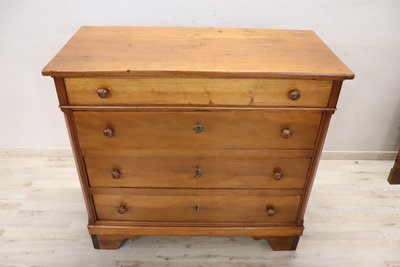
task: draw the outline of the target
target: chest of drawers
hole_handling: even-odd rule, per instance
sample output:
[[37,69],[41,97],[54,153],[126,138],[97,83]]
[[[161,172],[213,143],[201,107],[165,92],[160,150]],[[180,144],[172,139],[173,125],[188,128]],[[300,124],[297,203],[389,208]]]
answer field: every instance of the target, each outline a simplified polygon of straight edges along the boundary
[[115,249],[125,240],[147,235],[250,236],[256,239],[267,239],[274,250],[294,250],[303,231],[303,218],[330,119],[335,110],[343,79],[351,79],[355,76],[312,31],[246,29],[127,27],[82,27],[43,70],[43,74],[54,77],[60,108],[65,114],[89,219],[88,228],[96,248]]

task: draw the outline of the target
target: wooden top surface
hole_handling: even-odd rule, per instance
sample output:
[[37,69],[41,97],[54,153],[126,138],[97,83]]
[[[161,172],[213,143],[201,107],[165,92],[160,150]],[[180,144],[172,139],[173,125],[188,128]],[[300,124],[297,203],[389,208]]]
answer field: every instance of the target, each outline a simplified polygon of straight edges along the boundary
[[313,31],[249,29],[217,28],[138,27],[124,26],[120,27],[108,26],[84,26],[74,35],[62,49],[48,64],[42,71],[43,75],[70,77],[103,76],[111,77],[154,76],[196,76],[219,77],[255,77],[321,79],[334,79],[341,80],[354,78],[352,71],[344,65]]

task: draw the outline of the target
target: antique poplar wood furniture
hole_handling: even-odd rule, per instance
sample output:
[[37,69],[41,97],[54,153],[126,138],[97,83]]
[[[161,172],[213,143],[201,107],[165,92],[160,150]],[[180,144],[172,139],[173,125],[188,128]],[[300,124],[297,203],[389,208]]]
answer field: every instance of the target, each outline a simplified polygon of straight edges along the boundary
[[42,74],[54,77],[60,107],[65,115],[89,218],[88,227],[95,248],[117,249],[123,240],[148,235],[244,236],[268,240],[273,250],[294,250],[303,231],[303,218],[330,119],[335,110],[343,79],[351,79],[355,76],[312,31],[208,28],[116,27],[82,27],[43,70]]

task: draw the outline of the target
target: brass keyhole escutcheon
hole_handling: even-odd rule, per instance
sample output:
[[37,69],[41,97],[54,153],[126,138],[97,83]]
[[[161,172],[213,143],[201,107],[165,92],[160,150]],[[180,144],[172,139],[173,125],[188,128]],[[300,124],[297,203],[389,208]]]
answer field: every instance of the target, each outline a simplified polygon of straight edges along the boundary
[[200,124],[197,124],[193,126],[193,131],[197,134],[201,133],[202,131],[203,133],[204,127],[204,126]]
[[196,212],[200,210],[200,206],[196,205],[193,205],[192,208],[192,210]]
[[196,167],[193,172],[193,177],[195,178],[199,178],[202,174],[202,170],[200,168]]

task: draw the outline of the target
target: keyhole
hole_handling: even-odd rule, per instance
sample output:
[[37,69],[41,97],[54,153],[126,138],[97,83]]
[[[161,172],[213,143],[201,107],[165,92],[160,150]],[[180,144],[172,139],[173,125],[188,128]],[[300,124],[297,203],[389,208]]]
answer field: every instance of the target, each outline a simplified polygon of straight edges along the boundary
[[193,205],[192,208],[193,211],[199,211],[200,209],[201,208],[197,205]]
[[202,174],[202,170],[199,168],[195,168],[194,171],[193,177],[195,178],[199,178]]

